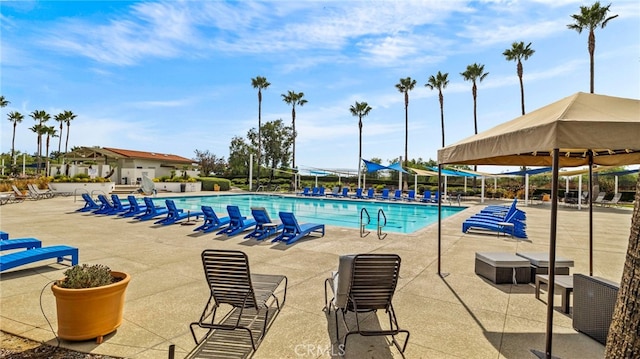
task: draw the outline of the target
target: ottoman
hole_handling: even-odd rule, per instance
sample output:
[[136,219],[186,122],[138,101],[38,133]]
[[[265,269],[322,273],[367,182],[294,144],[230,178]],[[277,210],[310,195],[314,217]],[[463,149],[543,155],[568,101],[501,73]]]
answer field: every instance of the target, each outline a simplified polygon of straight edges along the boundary
[[500,284],[511,283],[515,284],[531,282],[531,265],[528,259],[516,255],[511,253],[499,252],[476,252],[475,267],[475,273],[487,279],[496,284]]
[[[542,274],[547,275],[549,266],[549,254],[545,252],[517,252],[516,255],[529,260],[531,264],[531,282],[535,282],[535,278],[536,274]],[[569,267],[574,267],[574,261],[572,260],[556,256],[555,271],[555,275],[569,275]]]

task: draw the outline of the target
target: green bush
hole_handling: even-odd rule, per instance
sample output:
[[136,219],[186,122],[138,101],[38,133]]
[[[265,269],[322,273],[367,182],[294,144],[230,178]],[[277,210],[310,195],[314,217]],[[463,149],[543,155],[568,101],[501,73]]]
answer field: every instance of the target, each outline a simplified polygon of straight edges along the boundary
[[93,288],[108,285],[114,283],[114,277],[112,277],[110,268],[100,264],[91,265],[85,264],[80,265],[76,265],[64,272],[65,278],[56,283],[59,287],[72,289]]
[[197,179],[202,182],[202,191],[214,191],[214,184],[220,186],[220,191],[226,191],[230,190],[231,186],[231,182],[227,179],[211,177],[201,177]]

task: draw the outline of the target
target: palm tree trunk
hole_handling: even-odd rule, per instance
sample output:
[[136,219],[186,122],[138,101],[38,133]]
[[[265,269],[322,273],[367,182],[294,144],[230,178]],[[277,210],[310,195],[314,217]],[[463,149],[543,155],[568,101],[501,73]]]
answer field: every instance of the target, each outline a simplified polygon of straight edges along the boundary
[[67,124],[67,130],[65,146],[65,154],[67,153],[68,149],[68,144],[70,128],[70,124],[68,122]]
[[293,173],[294,171],[293,180],[293,184],[294,184],[293,189],[295,192],[296,188],[296,180],[295,182],[297,170],[296,172],[295,155],[295,148],[296,140],[295,119],[295,106],[293,106],[292,109],[292,122],[293,138],[292,155]]
[[595,37],[593,29],[591,29],[589,35],[588,44],[588,48],[590,56],[590,93],[594,93],[594,63],[595,41]]
[[261,92],[259,89],[258,93],[259,107],[259,115],[258,120],[259,118],[258,129],[258,145],[257,164],[257,186],[261,185],[260,184],[260,180],[261,158],[261,101],[262,99]]
[[640,282],[638,278],[638,265],[640,258],[640,176],[636,185],[635,204],[632,218],[629,242],[623,273],[615,308],[606,343],[605,359],[638,357],[640,353],[640,296],[636,296],[640,289]]
[[441,118],[442,138],[442,147],[445,147],[445,136],[444,119],[443,100],[443,96],[441,90],[440,90],[439,94],[439,98],[441,114]]
[[12,165],[15,165],[16,161],[15,156],[15,135],[17,124],[17,122],[14,122],[13,128],[12,145],[11,157],[12,159]]
[[519,79],[520,86],[521,92],[521,105],[522,115],[525,115],[525,100],[524,96],[523,77],[523,71],[522,64],[519,60],[517,67],[517,72]]
[[58,152],[58,156],[60,156],[61,148],[61,144],[63,129],[63,123],[61,120],[60,125],[60,130],[59,143]]
[[362,153],[362,115],[360,115],[359,118],[359,151],[358,172],[358,188],[360,188],[361,184],[361,173]]

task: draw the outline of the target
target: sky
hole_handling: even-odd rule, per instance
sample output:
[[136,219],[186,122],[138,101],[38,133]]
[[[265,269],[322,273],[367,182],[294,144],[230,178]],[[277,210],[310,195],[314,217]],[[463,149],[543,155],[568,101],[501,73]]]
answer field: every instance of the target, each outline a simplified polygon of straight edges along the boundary
[[[410,77],[418,82],[409,95],[408,120],[408,158],[436,159],[442,140],[438,91],[424,87],[431,75],[448,72],[449,85],[443,90],[446,146],[474,135],[472,85],[460,75],[469,64],[480,63],[489,74],[478,86],[478,128],[480,132],[521,115],[520,91],[515,62],[506,60],[502,53],[514,42],[530,43],[535,53],[522,64],[526,112],[579,92],[589,92],[588,32],[578,33],[567,28],[580,6],[594,3],[565,0],[509,1],[298,1],[236,2],[191,0],[187,1],[0,1],[0,93],[11,103],[2,110],[0,151],[11,152],[12,126],[6,114],[16,110],[26,117],[16,128],[15,149],[32,154],[36,151],[37,136],[29,128],[36,123],[28,114],[41,109],[52,115],[48,125],[57,125],[52,116],[68,109],[78,116],[71,124],[69,146],[96,146],[174,154],[195,159],[195,150],[206,151],[228,159],[231,139],[235,136],[246,137],[248,131],[258,126],[258,98],[250,79],[263,75],[272,84],[263,92],[262,123],[279,119],[291,125],[291,108],[281,98],[287,91],[303,92],[306,105],[296,107],[296,165],[301,169],[356,169],[358,165],[359,122],[348,109],[357,102],[366,102],[373,108],[363,120],[362,143],[363,159],[380,158],[385,165],[404,154],[405,138],[404,96],[395,87],[401,78]],[[595,93],[640,99],[640,1],[612,1],[609,15],[620,15],[596,31]],[[504,170],[480,166],[480,170],[497,173]],[[51,148],[57,150],[58,138],[53,138]]]

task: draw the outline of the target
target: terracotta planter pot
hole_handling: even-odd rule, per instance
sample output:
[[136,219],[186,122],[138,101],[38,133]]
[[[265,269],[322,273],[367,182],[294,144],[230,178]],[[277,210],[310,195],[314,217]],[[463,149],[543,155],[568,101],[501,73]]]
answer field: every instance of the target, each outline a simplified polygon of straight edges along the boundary
[[96,338],[96,343],[102,343],[104,335],[111,333],[119,327],[122,321],[126,289],[130,281],[130,275],[122,272],[111,271],[113,277],[124,278],[116,283],[101,287],[81,289],[74,289],[62,288],[53,283],[51,288],[56,299],[56,303],[58,323],[58,337],[65,340],[78,341]]

